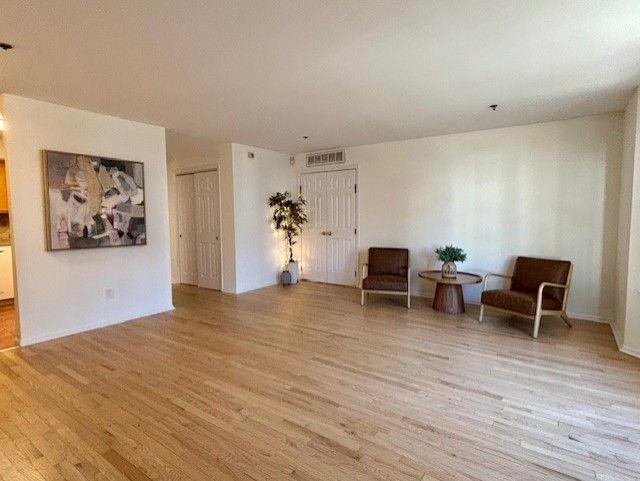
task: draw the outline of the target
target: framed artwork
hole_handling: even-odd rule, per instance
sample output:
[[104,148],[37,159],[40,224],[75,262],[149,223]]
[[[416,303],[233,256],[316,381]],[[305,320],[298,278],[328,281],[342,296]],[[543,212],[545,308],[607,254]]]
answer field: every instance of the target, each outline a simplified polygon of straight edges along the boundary
[[51,251],[106,247],[146,245],[146,226],[143,163],[95,156],[44,150],[42,153],[43,161],[46,233],[47,249]]

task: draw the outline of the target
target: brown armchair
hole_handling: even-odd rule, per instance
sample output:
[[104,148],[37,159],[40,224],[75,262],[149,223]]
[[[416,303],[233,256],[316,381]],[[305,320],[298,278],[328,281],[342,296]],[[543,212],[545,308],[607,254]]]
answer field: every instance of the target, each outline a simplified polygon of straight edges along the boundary
[[400,295],[406,296],[406,307],[410,309],[410,281],[409,250],[401,248],[385,248],[371,247],[368,252],[368,263],[363,265],[362,279],[361,305],[365,304],[366,295],[370,293]]
[[[570,328],[572,325],[566,313],[566,306],[571,283],[572,269],[572,264],[568,261],[522,257],[517,257],[515,265],[513,275],[509,276],[498,274],[486,274],[484,279],[479,322],[483,320],[485,306],[534,320],[533,338],[538,338],[541,315],[559,315]],[[510,289],[486,290],[487,282],[490,277],[497,277],[511,280]]]

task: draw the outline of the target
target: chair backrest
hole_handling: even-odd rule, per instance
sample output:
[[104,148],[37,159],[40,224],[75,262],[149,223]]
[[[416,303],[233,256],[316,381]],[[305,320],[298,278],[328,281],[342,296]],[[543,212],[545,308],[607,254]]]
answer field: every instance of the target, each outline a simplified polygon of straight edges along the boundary
[[368,253],[368,275],[391,275],[406,276],[408,271],[409,263],[409,250],[402,248],[390,248],[370,247]]
[[[514,271],[511,283],[511,289],[517,291],[536,293],[541,283],[546,282],[564,284],[568,283],[571,266],[571,262],[567,261],[526,257],[518,257],[515,264]],[[564,289],[547,287],[544,291],[544,296],[554,298],[562,302],[564,295]]]

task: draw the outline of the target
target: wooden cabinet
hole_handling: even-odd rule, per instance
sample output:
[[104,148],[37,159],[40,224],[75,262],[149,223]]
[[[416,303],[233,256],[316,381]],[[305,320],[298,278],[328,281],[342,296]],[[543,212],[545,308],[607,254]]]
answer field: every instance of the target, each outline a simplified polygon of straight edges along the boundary
[[14,298],[14,284],[12,261],[13,263],[12,254],[12,250],[11,246],[0,246],[0,300],[9,299]]
[[8,204],[7,185],[6,174],[5,161],[0,159],[0,212],[8,212],[9,209]]

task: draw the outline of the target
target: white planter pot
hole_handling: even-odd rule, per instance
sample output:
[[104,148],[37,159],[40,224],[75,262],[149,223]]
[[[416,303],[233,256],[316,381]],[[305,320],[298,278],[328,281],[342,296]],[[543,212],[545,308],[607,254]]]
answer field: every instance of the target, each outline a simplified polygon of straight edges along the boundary
[[287,269],[290,272],[291,276],[291,283],[293,284],[298,283],[299,279],[299,265],[297,261],[293,261],[295,262],[289,262]]
[[453,262],[447,262],[443,264],[442,269],[442,277],[445,278],[456,278],[457,276],[457,267],[455,263]]

